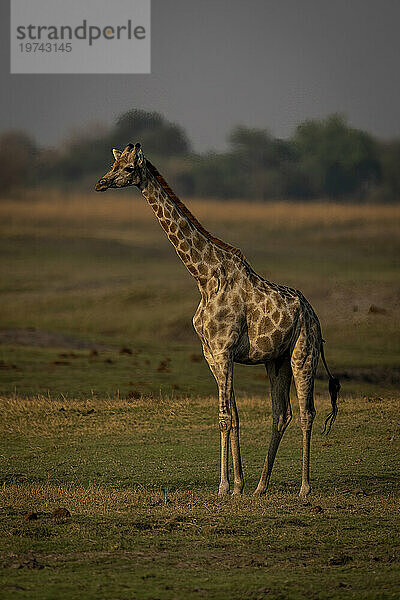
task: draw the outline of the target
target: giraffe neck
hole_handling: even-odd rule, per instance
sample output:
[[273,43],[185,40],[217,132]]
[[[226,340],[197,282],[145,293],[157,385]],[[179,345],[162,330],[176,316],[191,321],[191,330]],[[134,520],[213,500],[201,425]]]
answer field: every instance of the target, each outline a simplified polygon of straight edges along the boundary
[[215,270],[223,264],[228,254],[229,259],[234,255],[243,258],[239,250],[212,236],[202,226],[181,201],[177,197],[153,165],[147,160],[147,182],[141,190],[143,195],[152,208],[161,225],[180,258],[190,273],[196,280],[200,290],[207,285],[208,280],[212,277]]

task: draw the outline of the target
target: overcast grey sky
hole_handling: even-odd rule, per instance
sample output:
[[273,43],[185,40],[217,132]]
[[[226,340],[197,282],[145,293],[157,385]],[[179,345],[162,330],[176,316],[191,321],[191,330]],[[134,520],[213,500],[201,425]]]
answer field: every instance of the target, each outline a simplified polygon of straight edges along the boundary
[[27,129],[43,144],[56,144],[73,128],[78,129],[91,122],[111,123],[120,112],[135,107],[160,111],[168,118],[184,126],[196,150],[222,149],[231,128],[237,124],[266,128],[279,137],[289,136],[297,123],[307,118],[318,118],[337,111],[345,113],[351,124],[386,138],[400,136],[400,0],[152,0],[152,73],[148,75],[9,75],[9,0],[0,0],[1,60],[0,130],[14,128]]

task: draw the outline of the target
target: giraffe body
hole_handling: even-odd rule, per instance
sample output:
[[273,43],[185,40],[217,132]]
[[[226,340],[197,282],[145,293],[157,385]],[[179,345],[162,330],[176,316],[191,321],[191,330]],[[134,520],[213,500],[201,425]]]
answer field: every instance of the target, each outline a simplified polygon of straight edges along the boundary
[[217,287],[211,295],[202,298],[193,320],[194,327],[206,352],[214,356],[229,349],[235,362],[243,364],[261,364],[279,358],[288,351],[291,353],[302,329],[306,328],[309,334],[315,331],[315,341],[318,348],[321,342],[318,320],[312,308],[302,294],[296,290],[274,284],[260,277],[238,261],[227,261],[240,263],[234,268],[229,264],[231,272],[237,270],[234,280],[226,276],[226,268],[217,278]]
[[[299,402],[301,427],[303,434],[303,458],[301,496],[306,496],[310,492],[309,470],[311,428],[315,414],[313,395],[314,380],[322,343],[320,324],[312,307],[298,290],[272,283],[256,274],[240,251],[208,233],[174,193],[152,164],[144,158],[140,145],[129,145],[122,152],[114,151],[115,162],[112,168],[96,185],[96,190],[101,191],[113,187],[137,186],[150,205],[178,255],[196,281],[202,298],[193,319],[193,325],[200,339],[205,358],[217,383],[219,392],[219,427],[221,434],[221,476],[219,490],[220,495],[229,492],[228,467],[229,439],[231,443],[234,478],[233,494],[241,494],[244,485],[239,446],[239,421],[233,386],[233,364],[238,363],[251,365],[265,364],[271,384],[272,411],[273,415],[272,434],[268,452],[256,493],[263,494],[267,488],[279,443],[291,418],[290,387],[293,376]],[[332,398],[331,424],[336,416],[336,406]],[[338,383],[328,372],[330,379]]]

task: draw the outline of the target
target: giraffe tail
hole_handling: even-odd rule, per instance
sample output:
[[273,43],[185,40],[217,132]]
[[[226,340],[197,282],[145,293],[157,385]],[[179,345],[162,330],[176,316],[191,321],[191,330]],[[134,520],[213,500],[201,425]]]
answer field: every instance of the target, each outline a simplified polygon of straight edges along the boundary
[[322,340],[321,347],[321,358],[329,378],[329,392],[331,400],[332,410],[328,415],[325,421],[324,428],[322,432],[323,433],[329,434],[338,412],[337,401],[339,391],[341,387],[340,384],[339,379],[333,376],[328,368],[324,354],[323,342]]

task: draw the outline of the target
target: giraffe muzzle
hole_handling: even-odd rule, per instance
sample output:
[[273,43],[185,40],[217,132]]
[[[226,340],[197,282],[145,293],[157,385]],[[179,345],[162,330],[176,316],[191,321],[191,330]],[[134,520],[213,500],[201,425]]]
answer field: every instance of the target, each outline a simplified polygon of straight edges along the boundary
[[101,192],[105,192],[108,188],[109,187],[107,183],[104,181],[100,180],[95,186],[95,191]]

